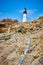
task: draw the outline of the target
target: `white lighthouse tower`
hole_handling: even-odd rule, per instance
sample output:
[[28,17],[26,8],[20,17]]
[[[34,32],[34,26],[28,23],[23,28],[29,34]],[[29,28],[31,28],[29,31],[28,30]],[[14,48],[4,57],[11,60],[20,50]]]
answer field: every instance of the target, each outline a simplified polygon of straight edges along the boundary
[[27,22],[27,12],[26,8],[24,8],[23,13],[23,22]]

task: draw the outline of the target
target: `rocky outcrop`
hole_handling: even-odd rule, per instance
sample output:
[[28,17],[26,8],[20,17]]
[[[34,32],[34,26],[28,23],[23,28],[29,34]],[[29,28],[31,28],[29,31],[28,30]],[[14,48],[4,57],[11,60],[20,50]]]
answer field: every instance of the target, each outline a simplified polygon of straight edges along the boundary
[[[23,24],[24,26],[23,29],[27,30],[26,33],[23,34],[21,32],[18,33],[17,31],[16,33],[13,31],[8,33],[7,35],[6,33],[2,33],[0,34],[0,65],[43,65],[43,22],[41,21],[40,20],[42,20],[42,18],[39,20],[39,19],[36,21],[35,22],[32,22],[28,24],[27,23],[24,24],[24,23],[19,24],[22,25]],[[40,23],[42,24],[40,25],[41,27],[38,28],[38,30],[36,29],[35,28],[37,28],[37,26],[36,25],[38,25]],[[31,30],[28,25],[30,25],[31,26],[32,25]],[[29,41],[28,39],[30,39],[29,37],[31,36],[31,40]],[[34,28],[34,27],[36,27]],[[29,43],[29,42],[31,42]],[[33,25],[32,24],[33,24]],[[21,26],[22,27],[22,26]],[[33,28],[33,29],[32,29]],[[35,29],[35,30],[34,30]],[[28,41],[27,40],[28,40]],[[25,53],[24,53],[25,52]]]

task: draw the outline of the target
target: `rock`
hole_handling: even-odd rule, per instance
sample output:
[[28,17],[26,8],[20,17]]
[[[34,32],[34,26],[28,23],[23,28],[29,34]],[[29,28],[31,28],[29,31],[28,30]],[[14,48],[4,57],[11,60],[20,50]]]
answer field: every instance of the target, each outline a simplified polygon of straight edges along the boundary
[[26,43],[26,48],[24,54],[25,54],[30,51],[30,49],[31,37],[29,38],[28,39]]
[[43,65],[43,57],[40,57],[36,59],[30,64],[33,65]]
[[16,52],[12,52],[14,53],[10,53],[7,58],[9,60],[15,59],[16,57]]
[[[15,33],[14,31],[12,31],[12,29],[11,29],[11,32],[9,32],[9,34],[7,33],[7,34],[3,35],[4,33],[3,33],[2,34],[0,33],[0,65],[43,65],[43,58],[42,58],[42,55],[43,55],[43,28],[42,27],[43,27],[43,20],[41,18],[40,21],[39,20],[35,21],[35,22],[33,21],[33,22],[26,22],[26,23],[22,23],[20,22],[20,26],[19,23],[18,24],[16,24],[15,25],[13,24],[11,27],[14,26],[15,28],[13,30],[15,30],[16,28],[18,28],[18,25],[19,25],[19,27],[21,27],[21,25],[25,26],[26,29],[29,29],[29,31],[26,32],[25,34],[22,34],[22,33],[17,33],[17,32]],[[31,35],[31,38],[28,38]],[[39,23],[41,24],[39,25]],[[38,31],[37,29],[39,29]],[[10,39],[8,39],[10,37]],[[29,53],[27,53],[28,51]],[[31,27],[31,30],[30,30]],[[37,31],[35,32],[35,31]],[[26,41],[28,41],[26,42]],[[25,48],[25,47],[27,47]],[[22,54],[24,54],[22,55]],[[40,27],[41,27],[41,28]],[[7,28],[8,29],[8,28]],[[24,29],[23,29],[24,30]],[[7,38],[7,39],[6,39]],[[30,52],[29,51],[30,51]],[[26,56],[26,57],[25,57]]]
[[21,55],[18,62],[18,65],[22,65],[23,62],[25,58],[25,55]]
[[32,55],[28,54],[26,54],[26,57],[22,65],[31,65],[32,61],[33,63],[34,57]]
[[42,56],[39,60],[39,61],[41,64],[42,65],[43,65],[43,58]]

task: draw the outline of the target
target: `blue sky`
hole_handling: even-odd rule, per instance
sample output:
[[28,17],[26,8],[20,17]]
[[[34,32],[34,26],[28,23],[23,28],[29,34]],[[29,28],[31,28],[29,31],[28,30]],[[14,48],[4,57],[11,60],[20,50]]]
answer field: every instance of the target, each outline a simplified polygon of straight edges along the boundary
[[0,20],[4,18],[8,18],[7,17],[12,19],[16,19],[20,21],[22,21],[22,15],[21,10],[23,10],[23,8],[27,8],[28,12],[27,18],[28,16],[28,21],[30,21],[38,18],[43,15],[43,0],[0,0]]

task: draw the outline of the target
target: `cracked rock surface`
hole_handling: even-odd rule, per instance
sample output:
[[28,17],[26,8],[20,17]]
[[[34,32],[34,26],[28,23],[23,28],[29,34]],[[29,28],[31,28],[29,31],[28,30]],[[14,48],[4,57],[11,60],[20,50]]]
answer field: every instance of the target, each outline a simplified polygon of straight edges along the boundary
[[[42,61],[43,61],[43,29],[39,31],[37,31],[37,33],[31,33],[31,43],[30,43],[30,52],[26,54],[26,57],[24,56],[24,52],[26,47],[26,42],[27,42],[27,40],[30,37],[30,33],[28,32],[26,34],[16,33],[16,34],[11,36],[11,39],[8,40],[4,40],[4,42],[3,41],[0,42],[0,65],[18,65],[19,58],[21,60],[19,63],[22,61],[23,63],[21,63],[22,65],[43,65],[43,62]],[[23,55],[22,57],[21,55]],[[22,58],[22,60],[20,58]],[[14,42],[15,39],[15,42]],[[25,61],[24,58],[25,58]],[[2,43],[1,42],[2,42]],[[24,61],[23,60],[24,60]],[[20,64],[19,65],[20,65]]]

